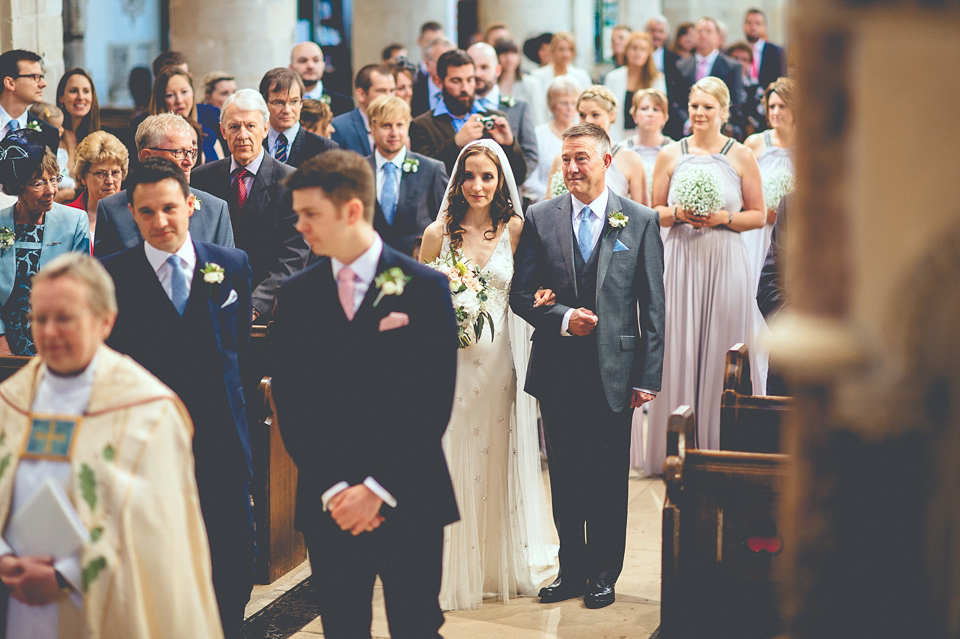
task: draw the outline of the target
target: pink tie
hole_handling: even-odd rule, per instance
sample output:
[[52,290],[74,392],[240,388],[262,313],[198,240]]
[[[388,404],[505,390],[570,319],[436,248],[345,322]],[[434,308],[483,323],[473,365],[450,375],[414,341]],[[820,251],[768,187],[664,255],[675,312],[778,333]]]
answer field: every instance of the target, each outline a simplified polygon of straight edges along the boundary
[[339,299],[348,320],[351,322],[355,314],[354,302],[355,280],[355,273],[347,266],[343,266],[338,274],[338,291]]
[[697,77],[697,81],[709,75],[708,62],[708,58],[702,58],[698,66]]

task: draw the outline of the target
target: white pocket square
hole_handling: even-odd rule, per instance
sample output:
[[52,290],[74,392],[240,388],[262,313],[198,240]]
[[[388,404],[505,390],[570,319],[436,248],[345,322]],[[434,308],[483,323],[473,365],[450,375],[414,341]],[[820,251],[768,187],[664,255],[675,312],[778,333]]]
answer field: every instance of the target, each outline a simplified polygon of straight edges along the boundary
[[627,246],[625,245],[618,239],[616,242],[613,253],[614,252],[625,251],[629,250]]
[[238,300],[238,295],[235,289],[231,289],[227,299],[221,306],[222,309],[232,304]]

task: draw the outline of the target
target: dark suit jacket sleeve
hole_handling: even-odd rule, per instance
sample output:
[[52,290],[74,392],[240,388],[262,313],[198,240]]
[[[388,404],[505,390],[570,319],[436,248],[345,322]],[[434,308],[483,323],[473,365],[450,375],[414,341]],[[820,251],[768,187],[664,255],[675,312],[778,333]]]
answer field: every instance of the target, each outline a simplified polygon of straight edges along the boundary
[[[221,199],[219,209],[216,214],[217,224],[215,231],[213,243],[219,246],[231,248],[235,248],[235,242],[232,224],[227,203],[227,202]],[[99,208],[98,210],[98,221],[99,219]]]
[[[529,104],[523,103],[522,109],[519,136],[519,140],[521,144],[526,164],[526,175],[529,176],[535,171],[538,163],[538,148],[535,130]],[[518,187],[522,184],[518,181]]]
[[785,218],[790,196],[784,196],[778,206],[777,218],[772,231],[770,246],[760,275],[757,296],[758,305],[762,315],[766,318],[774,314],[784,303],[780,274],[779,263],[782,254],[783,232],[786,222]]
[[[526,178],[527,172],[527,163],[524,150],[520,144],[519,137],[520,139],[519,131],[513,131],[514,142],[512,146],[503,148],[512,169],[518,188],[518,190]],[[502,112],[494,111],[495,114],[506,117]],[[536,141],[535,134],[533,134],[533,143],[536,147]],[[457,147],[457,154],[458,156],[461,148]],[[456,160],[456,154],[453,159]]]
[[441,161],[448,167],[453,167],[461,149],[456,143],[453,136],[445,137],[433,121],[432,112],[428,112],[422,116],[412,121],[410,128],[410,149],[415,152]]
[[533,307],[534,295],[541,286],[548,282],[546,270],[547,260],[537,228],[537,222],[534,216],[528,211],[519,244],[514,257],[514,275],[511,288],[510,303],[512,310],[536,329],[560,336],[563,317],[571,307],[560,304]]
[[277,210],[277,231],[276,251],[268,276],[253,290],[253,307],[262,315],[268,315],[273,307],[275,291],[284,278],[300,270],[305,266],[310,251],[302,236],[295,228],[297,217],[292,208],[292,193],[277,183],[274,188],[282,189],[279,206]]
[[636,271],[634,277],[635,291],[638,303],[641,334],[635,352],[633,368],[631,372],[631,387],[659,391],[661,387],[664,346],[665,316],[665,296],[663,280],[664,260],[664,252],[658,218],[633,216],[630,219],[645,219],[646,223],[641,240],[642,254],[638,257]]
[[113,221],[107,213],[102,200],[98,202],[97,211],[97,218],[94,239],[94,255],[99,258],[119,252],[125,248]]

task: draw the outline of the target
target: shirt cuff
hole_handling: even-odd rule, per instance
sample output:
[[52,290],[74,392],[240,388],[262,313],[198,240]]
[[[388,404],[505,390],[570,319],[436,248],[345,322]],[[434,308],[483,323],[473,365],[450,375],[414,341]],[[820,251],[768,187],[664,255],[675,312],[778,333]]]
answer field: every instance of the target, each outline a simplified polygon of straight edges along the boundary
[[363,484],[376,495],[383,500],[383,502],[393,508],[397,508],[397,502],[395,498],[375,480],[372,476],[368,476],[364,481]]
[[561,336],[572,336],[568,331],[570,319],[572,314],[575,309],[571,308],[565,313],[561,323]]
[[79,552],[63,558],[54,562],[54,568],[67,582],[72,588],[70,595],[70,599],[76,604],[78,608],[82,608],[82,570],[80,562]]
[[647,389],[634,387],[634,389],[633,390],[645,393],[651,395],[656,396],[658,392]]
[[325,513],[328,509],[327,507],[330,499],[344,490],[346,490],[349,486],[346,481],[341,481],[329,488],[321,495],[322,509]]

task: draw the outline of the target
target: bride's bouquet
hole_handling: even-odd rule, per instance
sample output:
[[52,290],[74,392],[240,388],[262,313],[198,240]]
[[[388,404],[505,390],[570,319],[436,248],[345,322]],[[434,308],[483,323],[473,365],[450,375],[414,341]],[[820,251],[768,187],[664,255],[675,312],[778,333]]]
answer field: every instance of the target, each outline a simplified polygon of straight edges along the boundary
[[722,208],[726,204],[719,175],[714,170],[704,167],[691,167],[672,180],[671,189],[677,205],[683,210],[688,211],[697,216],[705,217]]
[[781,168],[769,172],[763,175],[763,188],[766,206],[767,210],[778,208],[781,199],[787,194],[791,192],[795,189],[795,179],[792,172],[785,168]]
[[458,325],[459,348],[466,348],[472,343],[479,340],[485,326],[489,324],[492,342],[494,328],[493,319],[486,306],[488,298],[489,285],[486,279],[479,269],[469,263],[453,250],[426,265],[446,275],[450,281],[450,286],[455,314]]

